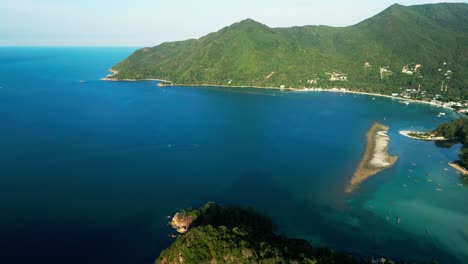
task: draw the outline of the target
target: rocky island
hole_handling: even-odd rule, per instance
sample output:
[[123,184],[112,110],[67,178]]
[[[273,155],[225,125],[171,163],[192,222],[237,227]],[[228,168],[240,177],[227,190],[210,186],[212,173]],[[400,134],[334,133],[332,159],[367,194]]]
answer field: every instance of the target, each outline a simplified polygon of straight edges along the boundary
[[367,135],[367,146],[363,157],[360,163],[345,190],[348,193],[353,192],[359,185],[370,177],[387,168],[391,167],[395,163],[398,158],[397,156],[390,156],[388,153],[389,138],[387,132],[389,128],[381,124],[376,123],[372,126]]

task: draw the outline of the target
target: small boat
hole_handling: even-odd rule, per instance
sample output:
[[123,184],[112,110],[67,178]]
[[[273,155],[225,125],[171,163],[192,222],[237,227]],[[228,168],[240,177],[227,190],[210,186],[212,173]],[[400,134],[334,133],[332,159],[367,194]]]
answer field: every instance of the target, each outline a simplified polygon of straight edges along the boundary
[[416,166],[418,164],[414,163],[411,163],[411,165]]
[[444,189],[440,188],[438,188],[434,190],[438,191],[442,191]]
[[78,82],[82,83],[85,83],[85,80],[81,80]]
[[463,186],[463,184],[459,183],[456,184],[459,186]]
[[444,168],[445,171],[449,171],[449,169],[448,168]]
[[413,170],[409,169],[408,170],[409,172],[413,172]]
[[401,224],[400,223],[401,218],[399,216],[397,219],[397,224]]
[[402,185],[405,187],[407,187],[407,185],[405,184]]
[[431,179],[426,180],[429,182],[430,182],[434,181]]

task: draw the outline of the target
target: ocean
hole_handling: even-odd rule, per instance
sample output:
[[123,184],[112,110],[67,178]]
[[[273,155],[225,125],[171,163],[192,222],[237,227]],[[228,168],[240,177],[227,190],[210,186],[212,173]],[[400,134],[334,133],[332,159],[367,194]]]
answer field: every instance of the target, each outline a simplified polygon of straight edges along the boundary
[[[456,159],[461,145],[443,146],[400,136],[399,130],[431,130],[441,123],[458,117],[449,110],[418,103],[402,104],[396,99],[358,95],[321,92],[284,92],[268,89],[198,87],[157,87],[154,81],[130,82],[101,82],[110,67],[132,53],[137,48],[28,48],[0,47],[0,243],[2,263],[152,263],[163,249],[173,242],[167,217],[183,208],[200,206],[210,201],[228,205],[250,206],[272,217],[279,233],[307,239],[315,246],[327,246],[346,252],[407,260],[436,260],[442,263],[468,263],[468,190],[455,170],[446,163]],[[389,126],[389,153],[400,157],[394,166],[372,177],[351,194],[343,192],[365,150],[367,132],[376,121]],[[446,113],[446,117],[437,117],[440,112]]]

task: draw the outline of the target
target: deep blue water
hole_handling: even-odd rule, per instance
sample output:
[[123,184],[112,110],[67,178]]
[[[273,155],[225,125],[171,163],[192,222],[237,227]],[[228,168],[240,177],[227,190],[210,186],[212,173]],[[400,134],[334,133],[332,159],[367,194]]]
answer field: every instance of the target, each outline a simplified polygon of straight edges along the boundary
[[[272,217],[281,232],[311,240],[316,245],[325,245],[359,254],[421,260],[437,259],[442,263],[468,263],[468,207],[468,189],[460,185],[458,174],[446,163],[455,159],[460,145],[442,149],[433,143],[407,139],[397,133],[403,129],[428,130],[457,116],[449,111],[421,104],[403,105],[396,100],[330,93],[282,93],[276,90],[187,87],[156,88],[155,82],[100,82],[110,67],[133,52],[135,48],[0,48],[0,246],[2,263],[64,263],[151,263],[172,241],[165,217],[184,207],[197,207],[209,201],[225,204],[252,206]],[[343,191],[365,148],[365,134],[374,122],[382,122],[390,127],[390,153],[400,157],[395,166],[374,176],[350,196]],[[447,118],[437,118],[439,112],[447,112]]]

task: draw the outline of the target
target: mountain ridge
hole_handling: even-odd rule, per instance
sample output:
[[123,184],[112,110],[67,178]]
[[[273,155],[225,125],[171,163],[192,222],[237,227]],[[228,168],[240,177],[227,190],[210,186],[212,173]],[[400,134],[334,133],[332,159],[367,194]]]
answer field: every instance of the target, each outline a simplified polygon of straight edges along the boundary
[[295,87],[342,87],[360,91],[376,92],[387,94],[403,89],[413,89],[426,90],[433,94],[442,93],[446,98],[455,97],[468,98],[468,92],[463,88],[467,86],[468,44],[468,4],[462,3],[449,4],[443,3],[411,6],[405,6],[394,4],[373,17],[347,27],[305,26],[282,28],[273,28],[249,18],[197,39],[164,43],[155,47],[141,49],[111,68],[119,72],[110,79],[164,79],[180,84],[204,84],[238,86]]

